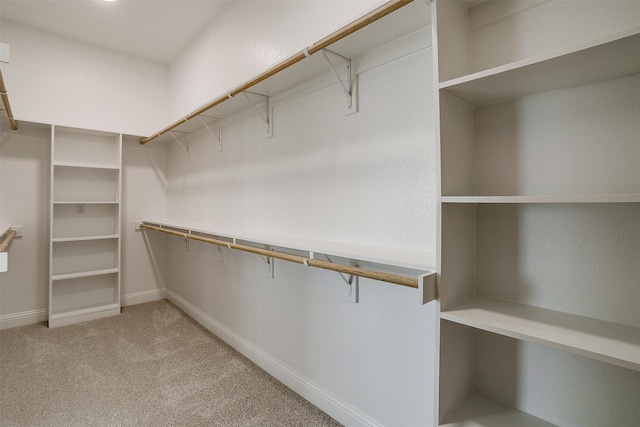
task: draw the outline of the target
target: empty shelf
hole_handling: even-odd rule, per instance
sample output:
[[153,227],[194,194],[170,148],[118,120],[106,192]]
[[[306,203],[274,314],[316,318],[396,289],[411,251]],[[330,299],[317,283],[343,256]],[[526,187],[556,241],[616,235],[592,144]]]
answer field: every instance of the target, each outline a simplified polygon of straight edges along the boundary
[[472,105],[485,105],[497,103],[533,94],[615,78],[640,72],[640,27],[629,30],[585,44],[486,70],[441,83],[440,89]]
[[599,194],[595,195],[545,195],[523,196],[442,196],[442,203],[491,204],[542,204],[565,203],[640,203],[640,194]]
[[52,313],[49,319],[49,326],[50,328],[63,326],[76,323],[103,318],[119,314],[120,312],[120,306],[116,303],[109,303],[107,304],[97,305],[79,308],[71,310],[59,311]]
[[441,318],[472,327],[570,352],[612,364],[640,371],[640,328],[595,319],[486,297],[474,296],[441,313]]
[[499,402],[495,400],[473,392],[445,421],[441,426],[444,427],[478,427],[482,426],[503,427],[550,427],[554,425],[541,419]]
[[97,276],[111,274],[115,274],[119,272],[119,268],[109,268],[107,269],[93,270],[77,272],[72,273],[56,274],[52,275],[52,281],[57,281],[73,279],[87,277]]
[[223,227],[177,220],[144,220],[145,223],[183,230],[189,232],[204,234],[271,246],[322,254],[350,259],[424,271],[435,270],[436,258],[435,252],[369,245],[357,243],[342,242],[293,236],[287,236],[231,229]]
[[104,235],[88,236],[66,237],[56,237],[52,239],[52,243],[63,242],[84,241],[101,240],[116,239],[120,237],[116,234],[112,234],[110,235]]

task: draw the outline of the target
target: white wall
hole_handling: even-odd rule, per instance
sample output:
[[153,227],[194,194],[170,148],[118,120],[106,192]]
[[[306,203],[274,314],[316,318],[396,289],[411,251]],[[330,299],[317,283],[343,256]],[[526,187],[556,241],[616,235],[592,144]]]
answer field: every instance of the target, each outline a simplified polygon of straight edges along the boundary
[[[265,232],[412,249],[435,250],[435,154],[433,123],[432,65],[427,30],[424,35],[424,49],[404,57],[380,59],[376,53],[355,65],[359,69],[360,113],[349,116],[343,115],[343,97],[336,83],[319,87],[302,96],[278,99],[274,107],[274,137],[265,140],[261,120],[254,113],[227,121],[223,130],[223,152],[218,152],[210,135],[203,133],[189,137],[189,155],[174,143],[169,145],[168,217]],[[224,250],[224,262],[218,262],[218,248],[209,245],[169,238],[168,294],[171,299],[256,362],[345,425],[419,426],[433,423],[435,304],[418,305],[415,290],[368,280],[360,281],[360,303],[346,302],[346,286],[337,274],[276,261],[274,280],[266,276],[266,263],[258,256]],[[222,57],[228,82],[218,89],[205,81],[200,89],[221,92],[242,81],[230,82],[246,71],[240,64],[250,62],[255,52],[245,48],[236,62],[228,60],[226,51],[218,57],[213,42],[209,54],[211,63]],[[188,89],[184,98],[173,103],[182,115],[188,98],[195,98],[195,92]],[[172,64],[172,73],[183,67],[193,72],[187,51],[185,64]],[[375,62],[378,57],[380,64],[364,70],[358,64]],[[200,46],[204,52],[209,34],[205,33]],[[282,33],[272,33],[264,38],[277,40]],[[303,42],[296,50],[316,40]],[[252,14],[246,21],[258,20]],[[194,83],[204,79],[193,77]]]
[[50,164],[50,127],[42,125],[37,126],[22,124],[19,133],[11,131],[5,119],[1,121],[0,160],[0,224],[8,226],[24,226],[24,236],[13,240],[9,253],[9,271],[0,274],[0,327],[9,327],[46,320],[48,299],[49,200]]
[[139,143],[139,137],[123,137],[122,186],[122,216],[121,220],[122,252],[121,266],[122,270],[121,283],[122,305],[130,305],[165,298],[167,260],[166,255],[166,238],[158,233],[143,233],[134,230],[134,223],[148,217],[166,217],[167,202],[166,191],[168,162],[166,147],[162,144],[149,144],[142,147]]
[[127,133],[137,135],[148,135],[166,124],[168,116],[168,67],[60,36],[2,19],[0,39],[11,46],[10,64],[2,64],[2,70],[9,93],[13,111],[16,119],[42,123],[47,123],[82,128]]
[[213,21],[170,65],[171,121],[177,120],[209,101],[216,98],[265,70],[363,15],[384,2],[378,0],[325,1],[312,0],[308,1],[252,1],[230,2]]

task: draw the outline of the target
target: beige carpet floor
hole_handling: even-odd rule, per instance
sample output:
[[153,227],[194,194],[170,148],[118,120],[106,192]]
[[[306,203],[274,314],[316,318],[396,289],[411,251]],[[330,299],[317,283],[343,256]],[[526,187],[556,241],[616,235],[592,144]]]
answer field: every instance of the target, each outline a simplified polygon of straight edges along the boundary
[[283,385],[199,325],[169,302],[160,301],[125,308],[120,316],[49,330],[44,323],[0,331],[0,426],[288,426],[340,426],[337,422]]

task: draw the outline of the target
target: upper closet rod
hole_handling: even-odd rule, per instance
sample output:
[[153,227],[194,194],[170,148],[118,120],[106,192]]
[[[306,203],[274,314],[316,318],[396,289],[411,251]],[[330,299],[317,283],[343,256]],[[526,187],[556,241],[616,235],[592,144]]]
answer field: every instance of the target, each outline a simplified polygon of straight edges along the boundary
[[305,265],[334,271],[385,282],[418,289],[419,288],[418,279],[409,277],[386,273],[319,260],[270,250],[253,247],[186,233],[144,224],[140,224],[140,228],[166,233],[187,239],[191,239],[243,251]]
[[143,145],[214,107],[274,75],[286,69],[307,57],[325,48],[347,36],[376,21],[404,6],[412,2],[414,0],[391,0],[368,14],[354,21],[346,26],[279,63],[278,64],[233,90],[208,103],[181,119],[171,124],[152,136],[146,137],[140,140],[141,145]]
[[0,71],[0,93],[10,124],[12,130],[17,130],[18,128],[16,120],[14,119],[10,104],[1,69]]
[[17,234],[17,230],[13,229],[11,229],[7,232],[6,232],[0,241],[0,252],[5,252],[5,250],[9,245],[13,239]]

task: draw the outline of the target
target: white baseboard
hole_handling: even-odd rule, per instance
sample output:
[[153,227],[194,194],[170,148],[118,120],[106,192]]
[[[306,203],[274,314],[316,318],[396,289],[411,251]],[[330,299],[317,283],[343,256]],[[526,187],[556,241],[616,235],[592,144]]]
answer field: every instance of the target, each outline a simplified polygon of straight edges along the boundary
[[[47,309],[41,309],[3,315],[0,316],[0,329],[7,329],[15,327],[28,325],[43,322],[48,320],[48,316]],[[121,305],[124,307],[149,302],[166,299],[166,289],[158,289],[156,290],[146,291],[124,295],[121,296]]]
[[204,327],[298,394],[325,412],[339,422],[346,426],[371,427],[383,427],[381,425],[327,391],[323,389],[305,377],[223,325],[171,290],[166,290],[167,299],[177,306]]
[[48,320],[47,309],[41,309],[37,310],[34,310],[17,313],[9,314],[0,316],[0,329],[7,329],[15,327],[28,325],[43,322]]
[[157,289],[153,290],[140,292],[123,295],[121,297],[121,306],[125,307],[159,300],[166,299],[166,289]]

